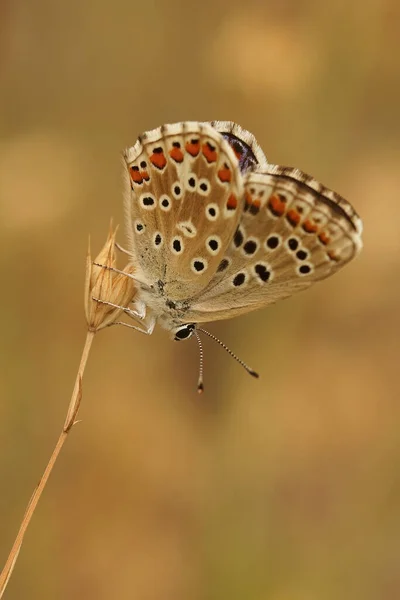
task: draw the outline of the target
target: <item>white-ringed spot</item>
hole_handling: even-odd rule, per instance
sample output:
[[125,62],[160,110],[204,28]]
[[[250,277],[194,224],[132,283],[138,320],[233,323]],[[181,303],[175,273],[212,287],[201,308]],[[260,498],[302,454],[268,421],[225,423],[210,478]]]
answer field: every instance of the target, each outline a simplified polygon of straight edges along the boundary
[[299,249],[296,253],[296,257],[299,261],[303,261],[307,259],[309,257],[309,253],[305,250],[303,249]]
[[182,232],[185,237],[192,238],[196,237],[197,233],[197,229],[191,221],[182,221],[178,223],[177,222],[176,228]]
[[233,278],[232,281],[232,285],[235,287],[240,287],[245,284],[247,279],[247,275],[245,271],[240,271],[242,272],[238,272]]
[[218,254],[221,248],[222,244],[221,239],[220,237],[216,235],[211,235],[213,236],[209,236],[206,240],[206,247],[209,253],[214,256]]
[[196,274],[200,274],[206,270],[208,266],[208,262],[205,258],[201,257],[195,257],[191,262],[191,267],[192,271]]
[[253,274],[259,284],[262,285],[272,280],[273,273],[270,267],[267,263],[261,261],[257,261],[252,268]]
[[182,187],[180,182],[178,181],[176,181],[176,182],[172,184],[171,191],[174,198],[178,200],[179,199],[182,197]]
[[308,263],[304,263],[297,267],[297,273],[301,276],[305,276],[311,274],[313,270],[313,266],[312,265]]
[[299,249],[300,243],[300,239],[294,236],[290,236],[286,241],[286,245],[290,252],[295,252]]
[[192,172],[191,172],[187,174],[186,181],[186,188],[188,191],[195,192],[197,189],[198,179],[196,174]]
[[210,203],[206,206],[205,210],[206,218],[210,221],[215,221],[219,217],[220,211],[218,204],[214,203]]
[[184,249],[184,247],[182,237],[178,236],[176,236],[172,239],[171,244],[171,250],[174,254],[178,255],[181,254]]
[[137,220],[134,223],[134,228],[136,233],[139,235],[143,234],[145,230],[146,226],[141,221]]
[[201,178],[198,182],[197,191],[201,196],[208,196],[211,188],[209,180],[205,178]]
[[265,242],[265,246],[267,250],[268,251],[272,251],[278,248],[281,243],[282,239],[280,235],[275,233],[268,236],[268,237]]
[[252,257],[257,251],[259,247],[259,243],[257,239],[255,238],[248,238],[243,245],[242,250],[242,254],[247,257]]
[[146,210],[154,210],[156,206],[156,200],[153,194],[149,193],[142,193],[140,197],[139,201],[142,208]]
[[171,208],[172,204],[171,200],[169,196],[165,194],[164,194],[160,196],[159,201],[159,205],[162,211],[168,212]]

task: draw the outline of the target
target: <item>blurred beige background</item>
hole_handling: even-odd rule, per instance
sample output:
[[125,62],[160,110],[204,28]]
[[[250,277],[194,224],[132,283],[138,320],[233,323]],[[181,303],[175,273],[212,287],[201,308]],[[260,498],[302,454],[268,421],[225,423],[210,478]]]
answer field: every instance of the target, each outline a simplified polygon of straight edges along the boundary
[[253,132],[272,162],[302,168],[351,200],[365,220],[365,248],[360,258],[335,277],[298,296],[261,312],[208,327],[263,376],[253,380],[216,345],[206,339],[205,395],[196,396],[198,352],[194,341],[174,345],[159,329],[151,338],[117,327],[97,335],[85,377],[81,422],[72,432],[31,525],[7,593],[6,600],[237,600],[374,600],[400,597],[400,494],[399,301],[400,235],[399,200],[400,4],[395,0],[302,1],[215,0],[201,3],[184,1],[2,1],[0,5],[0,229],[1,296],[0,459],[0,563],[4,563],[28,500],[50,454],[64,419],[85,335],[82,303],[85,255],[89,232],[95,251],[103,244],[111,216],[122,224],[119,152],[144,130],[179,120],[232,119]]

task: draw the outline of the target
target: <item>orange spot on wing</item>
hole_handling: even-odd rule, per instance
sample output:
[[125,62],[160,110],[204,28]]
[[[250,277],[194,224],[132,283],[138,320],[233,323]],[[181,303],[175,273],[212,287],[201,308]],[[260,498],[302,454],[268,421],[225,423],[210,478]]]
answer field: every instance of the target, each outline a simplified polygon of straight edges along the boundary
[[286,205],[285,203],[279,195],[275,194],[270,197],[268,204],[268,206],[271,212],[276,216],[280,217],[284,215],[286,209]]
[[261,200],[258,198],[257,198],[252,202],[252,206],[257,207],[255,208],[260,208],[261,204]]
[[140,184],[143,182],[143,178],[137,167],[132,167],[131,165],[130,170],[130,174],[131,178],[134,183]]
[[247,190],[245,193],[245,201],[247,205],[251,205],[252,203],[252,196]]
[[330,240],[330,239],[327,233],[325,232],[321,232],[318,237],[318,238],[322,244],[327,245],[329,244]]
[[187,142],[185,146],[186,151],[193,157],[195,157],[199,154],[200,148],[199,141],[193,142],[189,141],[191,142]]
[[232,210],[236,209],[237,205],[237,199],[235,195],[233,194],[231,194],[228,199],[226,205],[228,210]]
[[301,218],[299,213],[296,210],[292,209],[291,209],[287,212],[286,217],[286,218],[290,224],[294,227],[298,225],[300,221]]
[[150,178],[147,171],[141,171],[141,175],[144,181],[149,181]]
[[150,161],[155,167],[159,169],[163,169],[166,165],[167,161],[163,153],[153,153],[150,157]]
[[180,163],[183,161],[184,157],[183,153],[181,149],[176,147],[173,147],[169,152],[169,154],[173,160],[179,163]]
[[230,182],[232,178],[232,175],[230,169],[226,168],[223,168],[218,171],[218,176],[221,182]]
[[327,252],[327,254],[330,260],[337,262],[340,261],[340,257],[332,250],[331,250]]
[[216,150],[211,147],[210,147],[209,143],[205,143],[202,147],[202,152],[206,159],[208,163],[215,162],[217,159],[217,154]]
[[316,233],[318,230],[318,226],[310,221],[311,220],[306,220],[303,224],[302,226],[304,231],[307,233]]

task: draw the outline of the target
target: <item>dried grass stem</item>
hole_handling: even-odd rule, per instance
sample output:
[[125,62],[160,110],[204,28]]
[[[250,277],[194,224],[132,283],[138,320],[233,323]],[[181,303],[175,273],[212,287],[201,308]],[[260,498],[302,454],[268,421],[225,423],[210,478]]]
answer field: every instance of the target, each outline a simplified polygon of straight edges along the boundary
[[61,433],[52,454],[41,478],[29,502],[17,535],[0,577],[0,599],[2,598],[15,565],[24,537],[39,500],[46,485],[55,463],[71,429],[76,422],[76,418],[78,413],[82,395],[82,379],[95,333],[94,331],[88,331],[73,391],[69,405],[65,422]]

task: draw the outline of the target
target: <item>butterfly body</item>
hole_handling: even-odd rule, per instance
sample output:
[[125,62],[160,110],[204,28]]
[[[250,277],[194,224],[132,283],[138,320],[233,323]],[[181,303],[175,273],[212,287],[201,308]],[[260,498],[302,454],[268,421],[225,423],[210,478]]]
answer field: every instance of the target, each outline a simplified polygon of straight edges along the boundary
[[142,288],[140,292],[140,299],[151,313],[154,318],[160,326],[169,331],[174,331],[180,328],[182,324],[187,324],[187,320],[186,315],[190,306],[189,300],[179,300],[173,299],[165,295],[163,288],[163,282],[160,280],[155,287],[151,287],[150,289]]
[[125,204],[130,255],[139,284],[139,301],[151,322],[151,332],[156,322],[172,333],[174,339],[184,339],[193,334],[197,323],[230,318],[260,308],[289,296],[334,273],[356,255],[361,247],[361,221],[351,205],[341,197],[298,170],[269,164],[254,137],[234,123],[217,121],[212,123],[186,122],[163,126],[142,135],[133,147],[125,151]]

